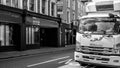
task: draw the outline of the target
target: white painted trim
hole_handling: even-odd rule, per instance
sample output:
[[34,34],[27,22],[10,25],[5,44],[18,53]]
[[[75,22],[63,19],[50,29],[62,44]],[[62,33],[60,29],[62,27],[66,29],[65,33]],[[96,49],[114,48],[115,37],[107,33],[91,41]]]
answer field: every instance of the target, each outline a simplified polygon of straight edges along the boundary
[[40,0],[40,13],[42,13],[42,0]]
[[30,12],[29,3],[31,1],[28,0],[27,3],[27,10],[29,10]]

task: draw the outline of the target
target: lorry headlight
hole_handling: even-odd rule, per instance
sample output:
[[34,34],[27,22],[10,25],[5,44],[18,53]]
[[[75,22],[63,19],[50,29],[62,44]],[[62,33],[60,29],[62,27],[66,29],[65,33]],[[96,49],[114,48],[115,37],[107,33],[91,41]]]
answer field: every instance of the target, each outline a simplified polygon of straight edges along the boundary
[[119,43],[115,46],[114,53],[116,54],[120,54],[120,43]]
[[76,51],[81,51],[81,43],[78,41],[76,41]]

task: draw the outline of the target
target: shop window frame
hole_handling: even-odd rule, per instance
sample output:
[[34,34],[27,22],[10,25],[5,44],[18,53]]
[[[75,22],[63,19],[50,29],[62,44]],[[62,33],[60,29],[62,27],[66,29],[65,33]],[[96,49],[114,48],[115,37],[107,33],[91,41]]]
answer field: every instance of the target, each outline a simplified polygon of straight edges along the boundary
[[[7,32],[7,26],[9,26],[9,31],[10,29],[10,26],[7,24],[0,24],[0,27],[2,25],[3,27],[4,25],[3,30],[2,32],[1,31],[0,29],[0,33],[1,33],[2,33],[3,33],[3,37],[1,34],[0,35],[0,40],[3,40],[1,39],[4,38],[2,43],[2,41],[0,43],[0,47],[10,46],[14,46],[15,45],[13,39],[11,40],[9,39],[13,37],[11,36],[10,38],[10,30],[9,32],[9,36],[6,32]],[[9,38],[5,37],[8,35]],[[6,41],[8,40],[8,45]],[[0,28],[1,29],[1,27]]]

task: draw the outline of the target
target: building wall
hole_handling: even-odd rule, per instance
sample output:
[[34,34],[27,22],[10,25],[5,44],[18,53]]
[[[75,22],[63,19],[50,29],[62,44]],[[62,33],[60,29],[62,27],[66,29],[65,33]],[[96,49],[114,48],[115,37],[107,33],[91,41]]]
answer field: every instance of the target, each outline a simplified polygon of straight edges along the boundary
[[[43,14],[55,17],[57,16],[56,13],[56,0],[0,0],[1,2],[0,3],[4,5],[16,8],[22,9],[26,9],[32,12]],[[42,8],[43,4],[42,2],[45,1],[45,13],[42,12]],[[50,14],[52,13],[52,3],[54,3],[54,15]],[[32,11],[30,6],[34,6],[32,7],[33,9]],[[38,3],[39,3],[39,4],[38,5]],[[48,9],[49,9],[49,10],[48,11]],[[49,12],[50,12],[50,13],[49,14]]]
[[[63,2],[63,13],[62,14],[60,14],[60,17],[61,17],[63,23],[70,24],[72,20],[74,20],[73,13],[75,14],[75,19],[77,19],[77,10],[79,9],[77,8],[77,0],[60,0],[60,2]],[[69,18],[71,19],[69,21],[67,21],[67,12],[69,12],[70,13],[70,17]],[[74,6],[73,6],[74,3]],[[73,2],[73,1],[75,1]],[[68,5],[69,4],[69,5]],[[74,7],[74,8],[73,8]]]
[[[0,17],[0,23],[3,23],[0,26],[0,28],[4,29],[2,32],[6,33],[4,39],[1,37],[5,34],[0,35],[0,51],[21,50],[19,51],[24,50],[36,48],[45,47],[58,47],[59,45],[59,28],[60,18],[57,18],[56,15],[56,0],[24,0],[16,0],[15,5],[13,5],[14,0],[0,0],[0,8],[1,16],[5,16],[4,17]],[[13,28],[14,28],[13,37],[9,36],[10,33],[11,35],[12,29]],[[12,45],[10,44],[14,41],[14,45]],[[7,39],[10,39],[8,38],[13,39],[13,41]],[[45,5],[42,3],[45,1]],[[45,12],[41,11],[44,10]],[[53,10],[51,9],[54,8]],[[1,29],[0,32],[1,33]],[[17,41],[16,39],[17,37]],[[4,40],[5,38],[6,40]],[[3,43],[4,41],[4,45]],[[43,9],[44,8],[46,9]],[[49,44],[46,44],[47,43]],[[49,45],[50,44],[52,45]]]
[[[76,28],[74,29],[72,29],[72,27],[76,27],[78,24],[77,20],[78,18],[78,11],[77,13],[78,9],[78,5],[77,7],[78,3],[77,0],[57,0],[58,5],[57,3],[58,7],[59,5],[63,7],[62,8],[61,10],[62,10],[60,14],[58,11],[58,15],[61,19],[61,24],[62,22],[61,27],[61,38],[62,42],[61,40],[62,46],[63,46],[71,44],[76,44],[74,43],[73,42],[73,38],[74,34],[73,36],[73,30],[76,30]],[[73,22],[73,26],[72,24]]]

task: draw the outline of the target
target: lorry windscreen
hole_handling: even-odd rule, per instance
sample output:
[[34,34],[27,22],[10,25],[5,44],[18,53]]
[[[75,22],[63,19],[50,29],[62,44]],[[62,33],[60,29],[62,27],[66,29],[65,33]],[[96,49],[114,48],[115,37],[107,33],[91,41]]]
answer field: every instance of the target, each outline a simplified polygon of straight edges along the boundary
[[[118,28],[115,26],[116,21],[112,18],[105,17],[107,18],[85,18],[80,20],[79,28],[79,32],[84,33],[85,32],[89,32],[97,34],[116,34],[116,32],[114,28]],[[117,24],[117,26],[118,26],[118,25]]]

